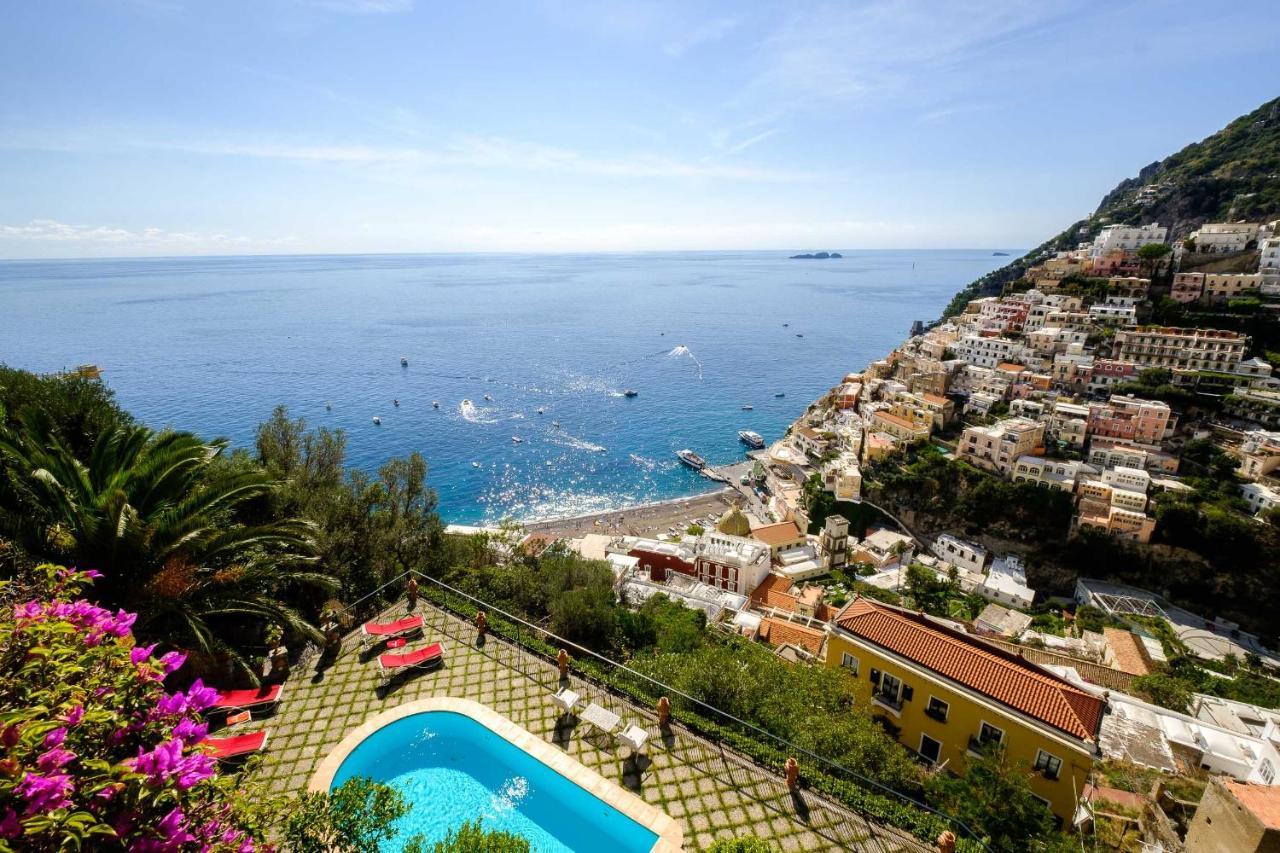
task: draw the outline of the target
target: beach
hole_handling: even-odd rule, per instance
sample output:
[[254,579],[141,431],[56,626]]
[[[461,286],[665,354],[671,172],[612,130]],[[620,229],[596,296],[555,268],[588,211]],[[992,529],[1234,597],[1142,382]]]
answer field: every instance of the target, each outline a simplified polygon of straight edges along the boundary
[[531,533],[540,533],[562,538],[577,538],[590,533],[613,534],[657,537],[667,535],[672,527],[683,530],[693,523],[703,523],[708,516],[718,517],[735,503],[737,492],[728,487],[713,493],[661,501],[618,510],[567,518],[528,523],[524,526]]

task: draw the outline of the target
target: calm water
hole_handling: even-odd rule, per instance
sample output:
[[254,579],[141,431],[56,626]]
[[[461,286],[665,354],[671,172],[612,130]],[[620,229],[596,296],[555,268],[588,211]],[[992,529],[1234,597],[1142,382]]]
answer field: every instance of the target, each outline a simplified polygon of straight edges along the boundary
[[42,372],[95,362],[123,405],[149,425],[179,427],[251,447],[256,426],[280,403],[309,422],[347,430],[350,463],[373,470],[391,456],[423,452],[446,520],[462,522],[513,515],[522,518],[575,514],[705,491],[710,484],[675,462],[673,451],[689,446],[716,463],[741,458],[737,431],[748,427],[773,440],[822,391],[901,342],[914,319],[934,319],[957,289],[1003,262],[989,250],[850,252],[840,261],[790,261],[784,253],[662,253],[546,256],[450,255],[113,260],[0,263],[0,362]]
[[607,849],[616,853],[639,853],[650,850],[658,836],[465,715],[436,711],[405,717],[374,732],[347,757],[333,779],[333,788],[358,775],[385,782],[402,791],[411,810],[397,825],[398,835],[382,846],[384,850],[399,850],[414,834],[424,834],[427,849],[464,821],[480,819],[484,828],[509,831],[528,839],[534,853],[582,853]]

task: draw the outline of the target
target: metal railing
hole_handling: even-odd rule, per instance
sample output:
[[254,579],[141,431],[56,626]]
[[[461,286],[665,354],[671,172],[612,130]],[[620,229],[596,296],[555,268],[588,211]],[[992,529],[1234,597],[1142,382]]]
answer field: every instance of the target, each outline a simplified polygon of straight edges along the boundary
[[[559,675],[555,665],[555,651],[562,648],[570,652],[574,676],[600,693],[633,702],[652,703],[664,695],[674,704],[680,699],[694,714],[672,713],[695,737],[705,739],[722,750],[726,745],[739,754],[744,751],[716,727],[727,729],[776,753],[774,763],[746,754],[750,761],[779,775],[783,758],[795,756],[813,783],[823,778],[855,786],[872,795],[929,815],[976,849],[992,852],[981,836],[961,820],[928,805],[920,799],[894,789],[634,669],[569,640],[435,578],[410,569],[343,609],[349,613],[411,575],[420,581],[420,596],[436,607],[459,618],[464,624],[449,624],[449,619],[436,627],[452,639],[471,644],[476,638],[476,629],[469,623],[479,609],[487,614],[489,635],[509,641],[501,643],[487,642],[475,649],[539,684],[551,673],[556,677],[545,685],[552,691]],[[831,794],[841,807],[882,824],[894,825],[871,809],[863,811],[836,793]],[[832,786],[817,786],[820,793]]]

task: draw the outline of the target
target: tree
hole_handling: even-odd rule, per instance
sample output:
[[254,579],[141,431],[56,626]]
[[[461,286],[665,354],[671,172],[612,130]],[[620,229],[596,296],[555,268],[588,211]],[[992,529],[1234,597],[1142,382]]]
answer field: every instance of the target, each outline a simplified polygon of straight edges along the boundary
[[935,775],[927,785],[931,801],[988,838],[989,846],[998,851],[1023,851],[1029,849],[1028,841],[1048,836],[1053,828],[1053,816],[1033,792],[1029,783],[1030,772],[1025,763],[1009,759],[1004,749],[993,746],[981,758],[970,760],[963,776]]
[[[288,850],[292,853],[375,853],[383,841],[388,841],[396,835],[396,824],[409,810],[402,795],[394,788],[363,777],[353,777],[329,793],[303,793],[285,821],[283,835]],[[420,839],[409,842],[420,844]]]
[[474,822],[466,821],[455,830],[450,830],[444,839],[436,843],[432,849],[432,853],[529,853],[531,848],[528,840],[516,834],[500,830],[484,830],[481,819]]
[[137,426],[111,428],[99,436],[87,458],[76,454],[45,417],[33,416],[0,431],[0,451],[22,488],[0,511],[0,531],[20,542],[28,551],[103,572],[99,593],[102,602],[139,611],[140,630],[206,651],[223,650],[211,622],[253,619],[272,622],[319,641],[321,635],[280,595],[284,589],[333,589],[332,578],[311,570],[312,526],[293,517],[249,525],[238,522],[235,511],[249,500],[268,495],[279,485],[265,471],[214,465],[227,443],[203,441],[190,433],[160,432]]
[[1130,688],[1148,701],[1181,713],[1186,713],[1191,700],[1192,687],[1175,675],[1163,673],[1151,673],[1135,678]]
[[137,646],[131,630],[135,614],[105,609],[81,597],[96,574],[43,565],[23,590],[9,582],[0,583],[0,790],[0,851],[41,850],[152,851],[202,849],[223,853],[252,850],[265,842],[283,803],[251,781],[218,777],[215,760],[199,748],[208,728],[199,715],[213,703],[216,693],[197,681],[185,691],[166,692],[164,679],[185,663],[178,651],[155,657],[154,646]]

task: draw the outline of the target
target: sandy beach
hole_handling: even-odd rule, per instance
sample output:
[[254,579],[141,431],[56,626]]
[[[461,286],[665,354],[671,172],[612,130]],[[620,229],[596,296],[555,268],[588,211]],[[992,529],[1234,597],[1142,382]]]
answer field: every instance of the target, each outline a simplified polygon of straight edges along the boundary
[[734,504],[738,492],[727,487],[714,493],[685,497],[612,511],[570,518],[529,523],[524,526],[530,533],[544,533],[559,537],[576,538],[589,533],[608,533],[643,536],[666,535],[672,526],[681,529],[710,515],[719,516]]

